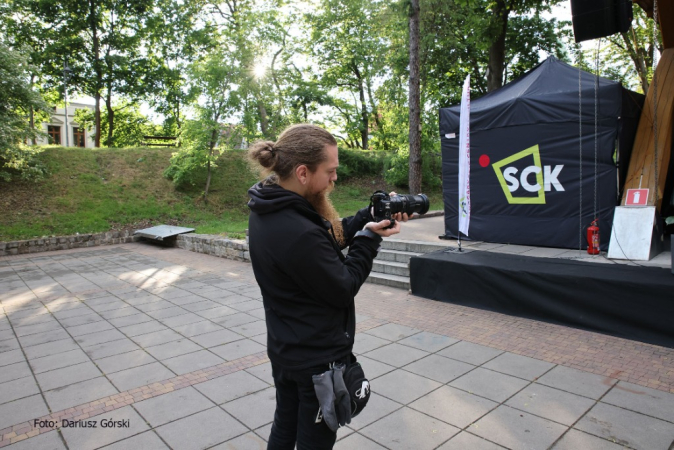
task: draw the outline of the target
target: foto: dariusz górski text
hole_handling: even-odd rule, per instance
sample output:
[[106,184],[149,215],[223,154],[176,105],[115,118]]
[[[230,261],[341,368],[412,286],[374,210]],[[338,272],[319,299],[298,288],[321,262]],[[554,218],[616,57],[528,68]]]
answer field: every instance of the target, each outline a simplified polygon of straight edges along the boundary
[[68,419],[60,420],[39,420],[35,419],[33,425],[36,428],[113,428],[130,428],[130,420],[115,420],[111,419],[91,420],[66,420]]

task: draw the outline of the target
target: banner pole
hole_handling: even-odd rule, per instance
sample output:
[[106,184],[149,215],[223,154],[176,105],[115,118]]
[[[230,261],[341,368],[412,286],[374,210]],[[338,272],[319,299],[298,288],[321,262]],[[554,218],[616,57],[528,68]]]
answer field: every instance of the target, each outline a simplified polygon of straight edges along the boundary
[[458,247],[460,253],[461,251],[461,233],[469,235],[469,227],[471,211],[470,182],[470,75],[467,75],[463,85],[461,104],[459,134],[459,145],[458,202]]

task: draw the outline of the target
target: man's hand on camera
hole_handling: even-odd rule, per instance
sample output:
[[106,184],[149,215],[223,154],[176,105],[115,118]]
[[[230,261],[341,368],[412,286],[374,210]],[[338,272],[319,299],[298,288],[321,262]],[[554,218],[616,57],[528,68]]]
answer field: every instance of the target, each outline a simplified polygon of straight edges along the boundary
[[392,235],[396,234],[400,232],[400,221],[396,220],[395,225],[391,228],[384,228],[390,225],[390,220],[384,220],[379,222],[370,222],[365,225],[363,229],[369,229],[382,237],[388,237]]
[[[407,222],[409,218],[407,214],[408,213],[397,213],[392,216],[392,218],[398,222],[398,221]],[[389,194],[390,197],[398,196],[398,195],[395,191],[391,191]]]

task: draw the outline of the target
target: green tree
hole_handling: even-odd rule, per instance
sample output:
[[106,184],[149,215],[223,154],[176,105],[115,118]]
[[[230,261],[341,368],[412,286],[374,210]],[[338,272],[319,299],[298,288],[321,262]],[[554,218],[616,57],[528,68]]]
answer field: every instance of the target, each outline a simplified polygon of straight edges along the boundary
[[29,14],[34,20],[31,26],[35,33],[49,37],[44,41],[41,61],[42,69],[54,86],[62,79],[63,63],[67,62],[71,69],[70,87],[79,93],[91,96],[95,101],[95,146],[99,147],[101,143],[101,100],[105,98],[108,120],[108,141],[113,136],[115,111],[111,108],[114,94],[130,94],[138,85],[140,72],[134,69],[141,66],[139,54],[140,42],[147,32],[146,18],[155,12],[155,0],[89,0],[82,2],[71,0],[13,0],[22,14]]
[[[484,35],[489,43],[488,51],[487,78],[487,90],[490,92],[503,86],[506,77],[507,63],[508,59],[509,49],[534,46],[536,44],[527,40],[533,36],[529,33],[522,34],[521,31],[527,30],[527,26],[535,25],[535,30],[545,32],[551,29],[545,26],[551,22],[540,18],[540,13],[550,11],[550,7],[561,2],[563,0],[492,0],[488,4],[483,17],[486,35]],[[473,0],[463,0],[470,4]],[[532,19],[527,18],[527,15],[533,15]],[[514,19],[510,14],[515,14]]]
[[210,19],[208,11],[203,9],[209,4],[200,0],[185,2],[174,0],[157,0],[157,11],[147,19],[148,32],[144,41],[146,55],[141,68],[143,72],[139,86],[145,94],[145,98],[154,110],[165,117],[164,134],[180,136],[185,118],[185,114],[192,99],[188,87],[188,68],[201,54],[216,45],[217,33],[215,26]]
[[219,47],[229,52],[238,69],[235,82],[238,86],[238,92],[241,120],[245,137],[249,141],[262,137],[271,138],[274,133],[270,128],[269,97],[271,93],[270,82],[262,76],[260,62],[264,58],[269,46],[269,30],[275,16],[274,8],[278,2],[274,0],[265,1],[239,0],[226,0],[222,2],[214,2],[210,4],[214,17],[218,20]]
[[[374,87],[377,77],[383,74],[384,64],[385,39],[381,34],[382,4],[374,1],[350,0],[321,0],[316,12],[305,15],[310,28],[310,39],[306,42],[322,72],[320,79],[323,87],[336,90],[334,95],[341,100],[333,103],[344,120],[343,124],[348,137],[342,139],[349,145],[353,143],[366,151],[369,147],[370,134],[375,130],[382,130],[383,125],[379,119],[379,110],[374,92]],[[353,132],[358,132],[358,140],[354,139]]]
[[[107,133],[101,129],[101,136],[105,136],[103,143],[109,147],[124,146],[119,142],[115,142],[116,114],[121,111],[113,107],[114,95],[127,97],[132,103],[143,96],[145,87],[141,80],[147,61],[141,50],[141,45],[150,31],[143,20],[146,16],[151,15],[155,0],[127,0],[112,2],[103,9],[102,22],[105,33],[101,38],[103,75],[103,93],[105,105],[105,121]],[[129,103],[121,108],[128,108]],[[128,123],[128,114],[126,118]]]
[[[309,122],[309,113],[313,114],[317,112],[319,106],[331,105],[332,100],[326,91],[315,78],[305,81],[300,72],[298,77],[292,83],[289,94],[290,116],[290,122]],[[353,145],[348,146],[353,148]]]
[[23,178],[36,178],[43,174],[44,168],[35,160],[36,149],[26,147],[22,143],[36,136],[37,131],[31,127],[27,119],[29,111],[41,111],[47,114],[48,109],[40,94],[30,87],[30,78],[35,69],[30,66],[27,52],[21,52],[9,49],[4,43],[0,42],[0,179],[10,181],[13,175],[18,175]]
[[[11,48],[24,50],[29,57],[30,77],[29,85],[31,89],[35,89],[42,94],[45,100],[56,102],[62,93],[63,83],[62,72],[57,80],[53,80],[43,69],[46,60],[45,49],[56,37],[50,29],[42,27],[38,22],[36,17],[31,13],[25,4],[24,0],[7,0],[0,3],[0,27],[3,31],[3,39]],[[46,119],[46,115],[29,107],[28,118],[31,129],[35,129],[37,124]],[[31,144],[36,145],[36,133],[31,139]],[[64,64],[61,60],[61,70]]]
[[[627,32],[611,35],[606,38],[606,45],[601,46],[599,51],[601,64],[600,71],[603,75],[612,79],[621,81],[624,85],[630,88],[647,94],[653,74],[654,53],[656,49],[661,53],[663,49],[661,35],[658,27],[654,41],[654,22],[652,18],[648,18],[645,11],[639,5],[633,5],[633,20],[631,28]],[[596,50],[588,50],[585,56],[594,59],[595,55],[590,55]]]
[[[426,109],[455,104],[460,101],[460,90],[466,75],[471,74],[471,94],[474,98],[496,89],[518,77],[538,64],[542,54],[553,55],[564,60],[568,59],[563,38],[570,33],[555,18],[547,19],[541,14],[559,1],[513,0],[509,2],[479,2],[475,0],[421,0],[421,77],[422,89],[428,102]],[[492,13],[499,4],[505,9],[500,10],[501,18]],[[501,30],[505,30],[505,35],[501,36]],[[503,48],[503,54],[496,50]]]
[[199,104],[195,106],[198,119],[190,122],[185,134],[183,148],[174,154],[165,175],[179,185],[191,182],[194,171],[202,166],[207,168],[207,177],[202,198],[207,202],[213,168],[219,155],[228,147],[227,142],[223,142],[223,135],[231,130],[222,123],[236,108],[239,100],[234,83],[238,78],[239,69],[233,56],[222,48],[206,56],[203,60],[195,62],[190,69],[191,90],[194,97],[199,99]]

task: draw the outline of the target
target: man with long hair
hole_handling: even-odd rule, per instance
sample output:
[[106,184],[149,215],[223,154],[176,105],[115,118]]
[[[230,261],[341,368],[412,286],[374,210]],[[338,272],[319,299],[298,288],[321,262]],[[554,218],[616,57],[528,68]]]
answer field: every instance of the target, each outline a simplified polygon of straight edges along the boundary
[[[267,346],[276,388],[276,410],[267,449],[310,450],[332,449],[336,440],[336,433],[329,428],[319,414],[319,402],[314,390],[312,376],[326,372],[332,363],[349,363],[352,359],[355,330],[355,313],[354,298],[370,272],[382,238],[399,233],[401,220],[406,222],[407,216],[397,215],[395,224],[391,229],[389,220],[374,222],[369,208],[363,208],[351,217],[340,219],[328,196],[337,178],[338,150],[336,141],[330,133],[318,126],[302,124],[288,127],[275,142],[261,140],[250,147],[249,158],[261,166],[265,178],[249,190],[251,212],[249,222],[250,251],[254,274],[262,292],[267,328]],[[345,257],[341,250],[348,246],[349,250]]]

